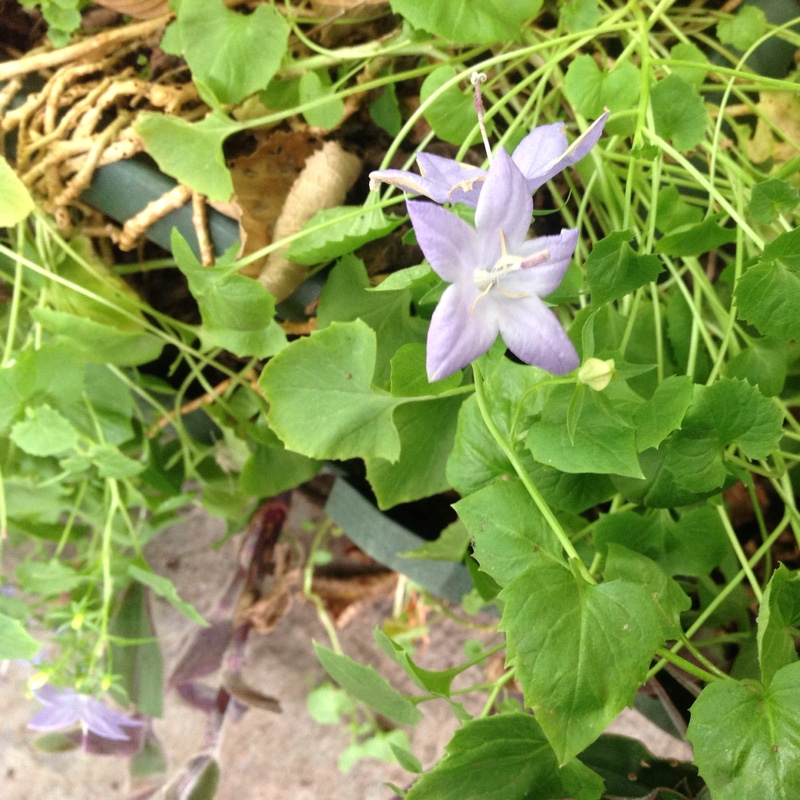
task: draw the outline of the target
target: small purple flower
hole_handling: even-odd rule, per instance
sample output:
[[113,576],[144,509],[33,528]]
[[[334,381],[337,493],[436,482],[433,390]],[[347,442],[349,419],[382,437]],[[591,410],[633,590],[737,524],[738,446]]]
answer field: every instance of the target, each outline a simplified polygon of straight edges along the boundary
[[[425,196],[440,204],[461,202],[476,207],[483,183],[487,180],[488,172],[481,168],[465,165],[457,161],[422,152],[416,157],[421,174],[395,169],[370,172],[370,187],[376,189],[382,181],[412,193]],[[589,152],[599,139],[609,115],[608,110],[568,147],[563,123],[555,123],[537,127],[521,141],[511,157],[527,182],[528,193],[532,194],[541,186],[565,168],[578,162]]]
[[407,201],[407,206],[419,245],[435,272],[449,284],[433,314],[428,335],[427,370],[429,381],[439,380],[462,368],[489,349],[499,333],[512,352],[525,363],[536,365],[555,374],[565,374],[578,366],[579,360],[575,349],[555,316],[540,298],[554,291],[563,278],[577,243],[578,230],[564,230],[558,235],[526,240],[532,214],[532,200],[527,180],[511,157],[501,149],[495,156],[477,204],[474,228],[450,212],[437,205],[420,201]]
[[46,706],[29,721],[28,728],[42,732],[51,732],[63,729],[80,722],[84,735],[90,732],[105,739],[118,740],[128,740],[129,736],[122,728],[127,727],[139,727],[143,723],[106,707],[102,702],[91,696],[82,694],[67,688],[57,688],[47,684],[34,693],[37,699]]

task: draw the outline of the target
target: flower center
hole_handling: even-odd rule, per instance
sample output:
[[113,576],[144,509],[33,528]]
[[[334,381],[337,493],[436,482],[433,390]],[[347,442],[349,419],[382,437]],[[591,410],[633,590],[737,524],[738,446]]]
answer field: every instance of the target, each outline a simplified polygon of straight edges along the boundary
[[501,228],[499,232],[501,248],[501,255],[492,267],[488,269],[479,268],[474,271],[474,281],[480,292],[473,303],[471,311],[474,311],[475,306],[480,299],[485,296],[495,287],[503,294],[508,297],[515,298],[530,296],[526,293],[514,294],[504,291],[499,284],[502,277],[510,273],[538,265],[547,262],[550,257],[549,250],[543,250],[526,258],[518,255],[514,255],[507,252],[503,230]]

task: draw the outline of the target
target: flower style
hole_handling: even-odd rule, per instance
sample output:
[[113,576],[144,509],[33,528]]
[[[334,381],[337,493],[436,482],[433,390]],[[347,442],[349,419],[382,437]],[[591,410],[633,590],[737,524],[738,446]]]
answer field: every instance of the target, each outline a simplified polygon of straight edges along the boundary
[[477,204],[474,228],[450,212],[436,205],[422,201],[407,201],[407,206],[419,245],[435,272],[449,284],[433,314],[428,335],[427,368],[429,381],[439,380],[462,368],[489,349],[499,333],[512,352],[523,361],[557,374],[565,374],[578,366],[579,360],[572,344],[555,316],[540,299],[554,291],[563,278],[577,243],[578,230],[564,230],[558,235],[525,240],[533,210],[528,181],[509,155],[501,149],[495,156]]
[[141,726],[143,723],[106,707],[102,702],[88,695],[81,694],[71,689],[54,687],[48,684],[40,688],[34,693],[37,699],[46,706],[27,723],[30,729],[42,732],[51,732],[70,727],[79,721],[84,734],[91,732],[102,738],[114,740],[128,740],[129,736],[123,728]]
[[[473,207],[477,205],[483,183],[487,180],[488,172],[481,168],[465,165],[457,161],[422,152],[416,157],[421,174],[395,169],[370,172],[370,187],[375,190],[382,181],[412,193],[425,196],[440,204],[461,202]],[[565,168],[578,162],[589,152],[599,139],[609,115],[608,110],[568,147],[563,123],[555,123],[537,127],[521,141],[511,157],[527,182],[528,191],[531,195],[541,186]]]

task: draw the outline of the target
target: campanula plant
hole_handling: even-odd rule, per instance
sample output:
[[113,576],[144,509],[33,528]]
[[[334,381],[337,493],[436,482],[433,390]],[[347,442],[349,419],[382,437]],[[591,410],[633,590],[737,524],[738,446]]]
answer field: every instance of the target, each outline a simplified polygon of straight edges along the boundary
[[[0,317],[8,323],[0,362],[0,550],[23,544],[25,553],[0,590],[0,658],[41,659],[29,715],[46,740],[109,754],[156,748],[150,718],[161,715],[162,669],[147,599],[154,592],[201,626],[203,619],[147,561],[150,544],[185,507],[198,503],[239,532],[264,499],[305,483],[330,462],[338,476],[326,508],[332,520],[378,560],[409,574],[394,598],[403,613],[374,632],[377,645],[412,681],[404,692],[346,655],[314,585],[330,523],[320,525],[302,574],[303,595],[314,600],[333,649],[316,645],[319,661],[339,687],[315,695],[331,722],[345,691],[355,752],[395,758],[409,774],[395,792],[408,800],[495,800],[671,797],[687,800],[794,797],[800,778],[800,672],[796,633],[800,618],[800,517],[796,498],[800,457],[800,282],[796,118],[797,22],[767,19],[775,4],[719,4],[394,0],[322,25],[298,4],[253,0],[244,14],[217,0],[177,3],[162,50],[187,62],[178,83],[140,71],[121,138],[87,159],[141,147],[181,185],[170,203],[193,191],[193,215],[202,223],[204,200],[228,202],[242,175],[229,162],[263,136],[267,152],[293,160],[307,144],[342,198],[271,242],[238,257],[195,254],[185,234],[173,230],[170,259],[139,265],[99,263],[88,240],[66,239],[29,196],[30,185],[63,194],[53,165],[70,124],[96,116],[69,98],[98,89],[103,120],[113,118],[114,76],[55,71],[41,98],[13,106],[13,82],[2,91],[3,130],[17,134],[19,164],[0,163]],[[191,322],[137,299],[120,275],[138,270],[185,279],[197,307]],[[453,711],[455,731],[438,763],[420,763],[422,749],[411,731],[432,699]],[[607,729],[630,704],[674,738],[667,761]],[[431,669],[437,613],[479,630],[462,655],[447,650],[447,669]],[[429,509],[454,521],[435,540],[409,553],[387,509],[411,513],[426,503],[417,521],[439,533]],[[187,652],[192,675],[221,659],[233,597],[193,641],[215,646]],[[267,287],[277,258],[293,279],[317,274],[279,313]],[[192,771],[209,798],[219,764],[208,749],[158,791],[170,793]],[[221,694],[169,681],[207,709]],[[139,370],[164,355],[173,388]],[[366,477],[376,503],[361,498],[342,473]],[[342,189],[330,151],[339,148],[353,185]],[[82,203],[58,207],[60,225],[83,219]],[[260,144],[243,171],[260,175]],[[260,568],[248,598],[264,599]],[[310,194],[329,196],[316,172]],[[431,647],[414,649],[418,634],[430,635]],[[130,707],[109,708],[104,692]]]

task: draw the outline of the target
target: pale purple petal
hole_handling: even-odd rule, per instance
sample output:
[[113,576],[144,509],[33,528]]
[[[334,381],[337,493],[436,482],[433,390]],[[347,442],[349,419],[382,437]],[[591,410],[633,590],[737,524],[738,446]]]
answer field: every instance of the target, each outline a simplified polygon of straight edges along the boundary
[[73,725],[79,721],[81,717],[80,712],[75,706],[66,706],[48,705],[33,716],[28,724],[28,728],[42,732],[50,732],[62,729]]
[[435,272],[446,281],[470,280],[477,265],[474,260],[477,250],[478,234],[471,226],[453,214],[432,203],[408,200],[406,204],[419,245]]
[[136,721],[125,715],[106,707],[101,701],[87,697],[83,715],[83,719],[88,729],[99,736],[114,740],[124,740],[129,738],[123,729],[128,726],[136,727],[142,725],[142,721]]
[[550,256],[547,262],[539,264],[510,273],[503,277],[500,284],[503,290],[511,294],[533,294],[539,297],[544,297],[552,293],[562,281],[574,253],[580,232],[576,229],[563,229],[559,235],[546,236],[529,240],[517,249],[516,255],[528,258],[546,250]]
[[428,197],[440,204],[448,201],[449,187],[415,173],[408,171],[393,169],[374,171],[369,174],[371,188],[376,190],[381,182],[386,183],[416,195],[420,195]]
[[553,130],[561,127],[561,123],[538,127],[522,141],[513,154],[514,161],[528,180],[528,190],[532,193],[558,173],[581,160],[594,146],[600,138],[609,115],[608,110],[568,147],[563,131]]
[[579,359],[572,343],[556,317],[538,297],[532,295],[528,297],[512,299],[499,295],[494,299],[497,306],[504,300],[499,318],[500,333],[508,348],[525,363],[537,366],[554,374],[561,375],[570,372],[579,365]]
[[371,188],[376,189],[379,183],[386,183],[397,187],[407,192],[427,197],[440,204],[451,202],[464,202],[475,207],[478,199],[478,189],[473,189],[474,181],[479,186],[485,180],[487,172],[480,168],[462,164],[454,160],[421,152],[417,157],[420,174],[408,171],[393,169],[373,171],[369,175]]
[[514,151],[512,156],[513,160],[525,177],[530,180],[544,173],[549,166],[564,154],[568,147],[568,142],[564,129],[564,122],[558,122],[551,124],[538,126],[522,139]]
[[33,716],[28,725],[31,729],[43,732],[50,732],[70,727],[80,721],[86,728],[101,737],[116,740],[124,740],[128,738],[122,726],[139,726],[143,723],[106,707],[102,702],[93,697],[81,694],[71,689],[58,689],[50,685],[45,685],[34,694],[46,707]]
[[[500,251],[500,242],[499,231],[503,231],[507,252],[513,252],[524,241],[531,222],[533,208],[531,195],[524,177],[507,153],[501,148],[495,155],[488,177],[481,192],[476,211],[475,220],[481,244],[481,259],[484,265],[496,261]],[[491,256],[496,250],[497,255]]]
[[489,349],[497,337],[498,329],[485,298],[478,298],[479,293],[473,281],[466,281],[448,286],[432,316],[427,342],[427,359],[426,363],[428,378],[431,382],[444,378],[466,366]]
[[454,160],[422,152],[416,157],[421,172],[425,179],[443,188],[445,192],[445,201],[440,201],[433,197],[437,202],[463,202],[474,207],[477,203],[480,187],[487,177],[487,171],[481,168],[463,164]]

